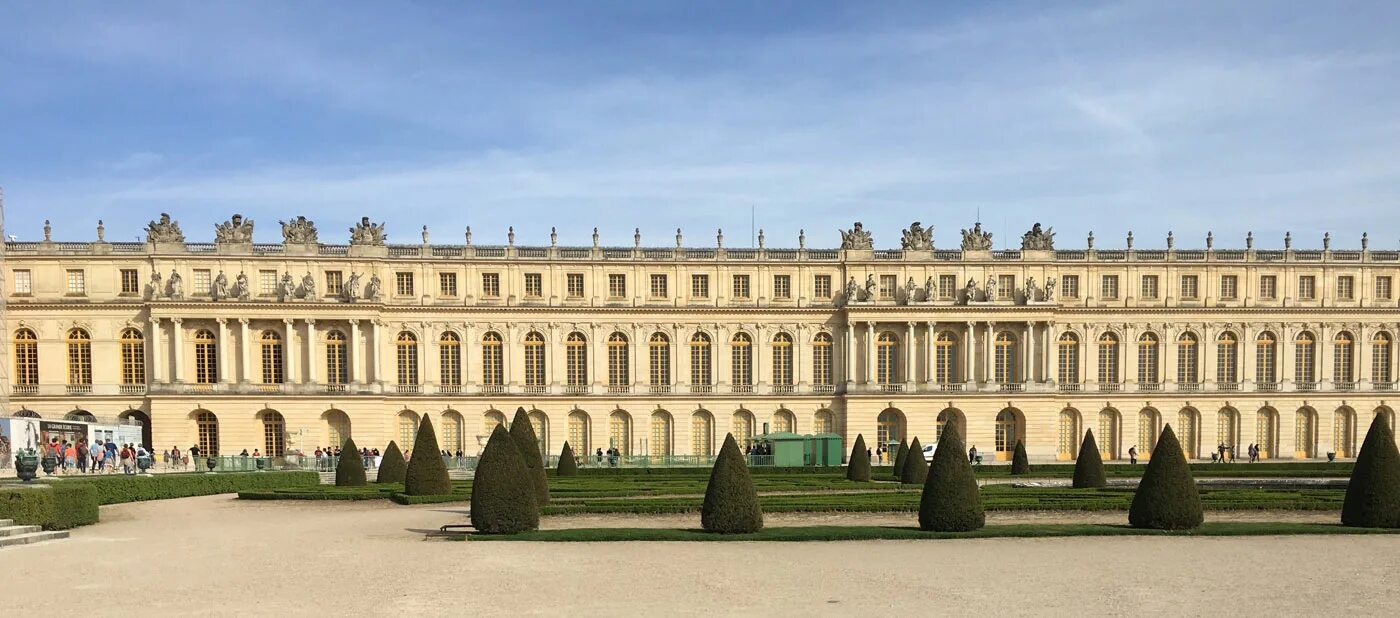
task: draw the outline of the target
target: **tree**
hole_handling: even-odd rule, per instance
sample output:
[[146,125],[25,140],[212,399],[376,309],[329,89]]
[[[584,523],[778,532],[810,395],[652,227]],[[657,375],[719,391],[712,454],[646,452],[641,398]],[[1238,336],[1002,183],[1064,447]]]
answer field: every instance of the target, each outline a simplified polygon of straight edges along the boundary
[[893,464],[893,475],[897,481],[900,477],[904,461],[909,452],[907,441],[906,439],[902,439],[897,449]]
[[342,447],[341,455],[336,468],[335,486],[365,486],[367,482],[363,459],[352,438],[347,438]]
[[858,434],[848,461],[847,480],[861,482],[869,482],[871,477],[870,464],[870,456],[863,438],[863,434]]
[[420,421],[417,433],[412,446],[413,454],[407,465],[404,481],[404,493],[408,495],[444,495],[452,493],[452,486],[429,415],[425,414]]
[[1017,440],[1014,451],[1011,472],[1012,475],[1026,475],[1030,474],[1030,467],[1027,454],[1022,440]]
[[480,532],[488,534],[510,534],[537,529],[539,524],[539,510],[524,459],[513,439],[503,427],[498,425],[493,431],[480,457],[472,486],[470,508],[471,525]]
[[1400,528],[1400,453],[1397,449],[1394,434],[1384,415],[1378,413],[1371,424],[1353,468],[1343,505],[1341,519],[1343,525],[1359,527]]
[[566,440],[561,451],[556,471],[557,476],[575,476],[578,472],[577,461],[570,445]]
[[1103,463],[1092,430],[1088,430],[1080,446],[1074,470],[1072,486],[1076,488],[1101,488],[1107,485]]
[[530,475],[530,481],[536,491],[536,502],[541,507],[549,503],[549,489],[542,456],[537,438],[524,408],[519,406],[512,420],[509,432],[521,453]]
[[727,434],[725,441],[715,461],[706,491],[701,514],[702,526],[706,531],[724,534],[757,532],[763,528],[763,518],[754,486],[743,455],[731,434]]
[[391,440],[384,452],[378,470],[377,483],[403,483],[406,475],[407,465],[401,451],[395,442]]
[[899,470],[899,478],[902,484],[923,484],[927,477],[929,469],[928,464],[923,455],[923,449],[917,437],[915,437],[904,460],[902,469]]
[[1143,476],[1134,495],[1129,514],[1129,522],[1132,527],[1168,530],[1180,530],[1197,528],[1203,523],[1203,509],[1198,490],[1183,452],[1169,423],[1162,430]]
[[985,525],[985,515],[980,499],[979,489],[970,463],[963,451],[963,443],[952,423],[947,423],[937,445],[932,463],[926,477],[920,502],[919,519],[920,528],[927,531],[956,532],[977,530]]

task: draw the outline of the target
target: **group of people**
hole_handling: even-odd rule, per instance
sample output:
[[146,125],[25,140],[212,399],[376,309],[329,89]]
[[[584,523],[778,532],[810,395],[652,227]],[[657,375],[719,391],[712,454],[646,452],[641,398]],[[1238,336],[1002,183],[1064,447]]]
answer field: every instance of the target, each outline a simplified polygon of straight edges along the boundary
[[595,455],[597,463],[601,466],[606,456],[609,467],[617,467],[621,454],[620,450],[615,447],[609,447],[606,452],[602,448],[598,448]]
[[119,466],[123,474],[135,474],[139,472],[138,458],[150,457],[144,446],[130,443],[119,444],[115,441],[98,439],[90,444],[85,437],[74,442],[54,437],[45,448],[45,454],[53,457],[58,463],[58,473],[64,475],[77,473],[108,474],[116,473]]

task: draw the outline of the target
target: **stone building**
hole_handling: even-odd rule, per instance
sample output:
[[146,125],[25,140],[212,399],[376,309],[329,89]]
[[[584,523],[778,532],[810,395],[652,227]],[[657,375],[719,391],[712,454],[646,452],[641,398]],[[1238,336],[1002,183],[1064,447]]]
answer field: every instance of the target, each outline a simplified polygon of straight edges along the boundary
[[349,244],[323,244],[314,223],[302,217],[282,223],[283,244],[252,243],[253,221],[237,216],[216,226],[214,243],[187,242],[178,222],[166,215],[150,224],[143,242],[80,242],[25,242],[6,242],[4,264],[11,414],[48,418],[119,417],[143,421],[154,449],[197,444],[208,453],[308,451],[353,435],[361,445],[410,444],[417,417],[431,415],[447,449],[476,453],[492,427],[524,406],[550,454],[568,440],[579,453],[615,446],[628,455],[711,456],[727,432],[741,439],[766,432],[834,433],[884,442],[917,436],[928,443],[950,422],[981,452],[1007,458],[1019,439],[1037,461],[1073,460],[1084,430],[1093,429],[1105,459],[1123,459],[1133,445],[1146,458],[1163,424],[1173,425],[1191,457],[1206,458],[1223,443],[1241,453],[1257,442],[1265,458],[1352,457],[1373,414],[1394,416],[1399,252],[1392,250],[1319,249],[1254,250],[1251,236],[1244,249],[1176,249],[1170,233],[1164,249],[1115,249],[1055,249],[1053,231],[1035,226],[1014,250],[996,250],[980,224],[963,231],[959,248],[935,249],[932,229],[916,223],[904,232],[900,249],[876,249],[870,232],[857,223],[834,249],[784,248],[727,248],[721,232],[702,247],[684,245],[680,230],[669,245],[599,246],[541,245],[490,245],[433,243],[390,244],[383,225],[363,219],[350,230]]

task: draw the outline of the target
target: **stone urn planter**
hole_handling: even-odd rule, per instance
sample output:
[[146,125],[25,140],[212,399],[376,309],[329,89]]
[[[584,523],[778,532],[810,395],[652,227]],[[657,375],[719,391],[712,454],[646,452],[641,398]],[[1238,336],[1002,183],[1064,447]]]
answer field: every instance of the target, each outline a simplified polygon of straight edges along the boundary
[[46,475],[52,475],[58,466],[58,458],[51,454],[46,454],[41,458],[40,463]]
[[137,457],[137,464],[141,473],[146,473],[148,469],[152,467],[153,463],[153,458],[148,455]]
[[209,472],[213,473],[218,464],[216,457],[207,457],[206,460],[206,466]]
[[17,454],[15,458],[15,466],[18,478],[22,481],[29,482],[36,478],[36,474],[39,467],[39,459],[33,449],[22,449]]

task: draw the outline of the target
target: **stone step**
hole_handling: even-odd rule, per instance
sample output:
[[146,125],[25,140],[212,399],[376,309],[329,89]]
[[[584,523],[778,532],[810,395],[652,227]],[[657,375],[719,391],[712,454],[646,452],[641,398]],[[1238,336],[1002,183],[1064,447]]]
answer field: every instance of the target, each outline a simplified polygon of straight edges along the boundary
[[4,527],[13,525],[13,520],[9,519],[0,519],[0,527]]
[[0,548],[22,545],[69,538],[69,531],[46,531],[34,532],[10,536],[0,537]]
[[0,538],[42,531],[42,527],[35,525],[22,525],[18,526],[12,525],[0,526]]

